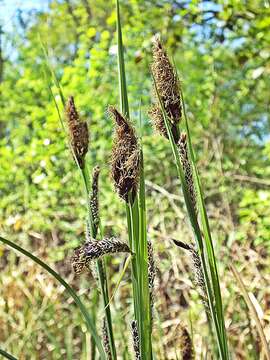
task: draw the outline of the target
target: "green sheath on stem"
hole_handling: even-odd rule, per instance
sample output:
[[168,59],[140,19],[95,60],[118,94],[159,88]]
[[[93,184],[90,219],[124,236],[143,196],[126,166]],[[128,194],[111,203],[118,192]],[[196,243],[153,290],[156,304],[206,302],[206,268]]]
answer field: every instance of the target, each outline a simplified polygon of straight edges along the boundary
[[[150,313],[150,302],[148,278],[148,266],[147,243],[146,225],[145,202],[144,180],[143,169],[143,157],[141,151],[140,156],[140,171],[139,198],[136,193],[135,200],[130,193],[126,207],[127,220],[128,228],[129,244],[132,251],[135,254],[132,259],[132,281],[134,305],[134,313],[138,326],[140,342],[141,360],[147,360],[152,359],[151,328]],[[117,24],[118,54],[119,89],[121,113],[129,119],[129,110],[125,70],[124,56],[120,16],[119,0],[116,0]]]

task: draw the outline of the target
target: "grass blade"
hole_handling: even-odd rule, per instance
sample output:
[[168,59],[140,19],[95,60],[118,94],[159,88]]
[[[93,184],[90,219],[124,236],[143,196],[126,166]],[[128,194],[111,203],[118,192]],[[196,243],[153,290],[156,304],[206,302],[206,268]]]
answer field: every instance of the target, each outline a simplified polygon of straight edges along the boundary
[[6,358],[10,360],[17,360],[17,358],[16,358],[12,355],[5,351],[1,349],[0,350],[0,355],[1,355]]
[[120,106],[120,110],[122,114],[129,118],[129,110],[128,95],[126,83],[125,65],[124,58],[123,44],[122,37],[122,33],[120,15],[120,9],[119,2],[120,1],[116,0],[117,23],[117,31],[118,61],[118,70],[119,84]]
[[[143,171],[143,157],[141,152],[140,184],[139,199],[137,194],[134,202],[130,199],[129,203],[126,208],[130,249],[136,254],[132,259],[132,279],[134,306],[134,314],[137,321],[140,339],[141,355],[142,360],[148,359],[152,359],[151,331],[150,316],[150,301],[148,279],[148,260],[147,247],[146,224],[145,201],[145,191]],[[126,80],[124,54],[121,25],[119,0],[116,0],[117,24],[118,54],[119,96],[120,94],[120,108],[122,113],[129,119],[129,111],[128,96]]]
[[[108,280],[107,282],[106,270],[102,260],[97,260],[97,268],[98,274],[105,311],[105,315],[108,331],[108,333],[111,351],[113,358],[113,360],[117,360],[116,350],[113,333],[111,314],[110,308],[108,304],[109,303]],[[88,169],[86,165],[83,169],[80,167],[70,142],[69,143],[69,148],[71,152],[76,163],[78,169],[82,177],[82,182],[84,187],[85,195],[87,206],[88,221],[92,239],[97,237],[98,230],[96,227],[92,218],[92,213],[90,207],[89,201],[90,183],[90,179]],[[52,78],[54,84],[58,91],[61,101],[63,109],[65,108],[65,98],[60,84],[53,69],[50,64],[47,52],[42,42],[40,41],[45,58],[47,66]],[[61,114],[59,107],[49,83],[48,85],[49,89],[54,101],[59,119],[65,134],[67,134],[66,128],[63,120]],[[48,84],[48,82],[45,71],[45,78]]]
[[235,278],[235,279],[238,284],[241,291],[242,295],[251,314],[255,322],[257,330],[259,334],[261,341],[262,346],[265,356],[267,360],[270,360],[270,350],[265,336],[264,331],[259,318],[255,307],[251,300],[249,295],[243,282],[239,272],[237,270],[233,264],[230,264],[230,268]]
[[97,332],[95,325],[86,308],[78,296],[75,292],[65,280],[56,272],[44,262],[31,253],[26,250],[13,242],[6,239],[0,236],[0,241],[5,244],[18,251],[22,254],[34,261],[34,262],[40,266],[56,279],[61,285],[65,287],[66,290],[73,299],[78,306],[85,320],[88,329],[91,334],[95,340],[95,342],[102,360],[106,360],[106,356],[103,349],[100,338]]
[[131,261],[132,257],[132,255],[129,255],[129,256],[125,262],[124,266],[116,283],[114,291],[106,307],[109,306],[115,296],[116,293],[119,288],[120,284],[127,269]]
[[144,163],[143,162],[143,151],[141,148],[140,160],[141,158],[140,167],[140,175],[139,198],[139,232],[140,230],[139,239],[139,245],[140,263],[139,261],[140,273],[141,279],[140,280],[142,297],[143,297],[142,303],[144,307],[142,311],[143,315],[142,323],[143,332],[144,336],[149,336],[149,339],[147,339],[146,346],[147,346],[146,351],[152,352],[151,346],[151,320],[150,297],[149,289],[148,266],[148,252],[147,239],[146,216],[145,193]]
[[184,99],[182,90],[180,87],[180,94],[184,117],[184,122],[188,140],[188,146],[193,170],[194,174],[195,182],[199,203],[199,210],[201,218],[205,243],[206,247],[207,260],[210,271],[210,277],[213,288],[217,319],[219,327],[220,336],[222,340],[222,350],[224,359],[229,359],[229,353],[225,325],[223,309],[220,287],[219,278],[218,274],[216,261],[209,223],[204,200],[202,188],[200,180],[196,163],[196,159],[194,150],[192,144],[190,131],[186,112]]
[[[101,259],[98,259],[96,263],[97,263],[97,270],[100,284],[101,288],[101,291],[105,313],[106,323],[107,327],[110,346],[111,351],[113,360],[117,359],[116,349],[114,339],[113,331],[109,296],[108,283],[105,264]],[[90,228],[91,237],[95,239],[97,237],[98,229],[95,224],[93,220],[92,213],[90,206],[89,200],[90,186],[90,181],[89,174],[86,167],[80,170],[82,174],[86,197],[87,205],[88,221]]]
[[[198,248],[201,260],[202,268],[208,299],[208,303],[212,320],[214,324],[215,332],[220,355],[223,360],[229,359],[229,357],[226,353],[226,346],[227,342],[224,340],[226,332],[221,330],[224,319],[220,319],[220,313],[217,312],[216,304],[217,302],[221,303],[221,299],[216,299],[219,288],[219,283],[213,275],[214,274],[212,263],[216,259],[211,258],[210,262],[208,256],[205,257],[204,244],[196,213],[193,206],[187,184],[185,179],[184,172],[180,160],[179,155],[173,136],[167,115],[162,101],[158,92],[154,76],[152,76],[159,104],[162,111],[164,121],[168,135],[174,158],[179,178],[181,182],[184,198],[190,222]],[[200,200],[199,204],[200,210],[207,218],[206,211],[203,213],[201,206],[201,201],[204,205],[201,189],[199,187],[198,192],[200,191]],[[212,256],[214,252],[210,252],[211,246],[208,241],[206,249],[208,254],[208,250]],[[197,186],[199,181],[198,173],[195,172],[195,182]],[[192,148],[189,132],[188,135],[188,146]],[[194,166],[194,152],[191,158],[193,168]],[[210,267],[210,275],[208,271],[208,267]]]

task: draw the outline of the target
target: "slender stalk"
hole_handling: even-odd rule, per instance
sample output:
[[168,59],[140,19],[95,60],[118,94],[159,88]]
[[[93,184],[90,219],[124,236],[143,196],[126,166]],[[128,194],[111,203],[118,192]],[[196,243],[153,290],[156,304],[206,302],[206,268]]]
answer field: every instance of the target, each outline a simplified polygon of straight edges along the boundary
[[[134,313],[138,326],[140,342],[141,359],[144,360],[152,359],[152,353],[150,315],[150,302],[148,278],[148,258],[147,249],[146,226],[145,195],[143,168],[143,157],[141,150],[140,159],[140,185],[139,198],[137,194],[133,200],[130,195],[126,207],[127,223],[128,227],[129,243],[130,247],[135,255],[132,259],[132,280],[134,307]],[[118,63],[119,85],[120,107],[122,113],[129,119],[129,112],[128,95],[126,82],[125,67],[122,36],[119,1],[116,0],[117,24],[118,48]]]
[[[117,360],[116,350],[113,333],[112,321],[109,301],[109,297],[108,284],[105,265],[101,259],[97,259],[97,270],[101,288],[101,292],[103,300],[104,310],[105,312],[106,324],[108,332],[109,342],[113,360]],[[90,184],[89,173],[88,175],[87,167],[84,167],[82,170],[83,183],[84,185],[86,196],[87,205],[88,221],[90,228],[91,237],[95,239],[98,233],[98,229],[95,224],[93,220],[92,213],[89,200]]]
[[[97,260],[97,266],[99,279],[101,287],[101,290],[105,312],[106,321],[108,329],[108,333],[112,356],[113,356],[113,360],[117,359],[113,333],[111,316],[110,307],[106,305],[108,305],[109,301],[108,286],[105,267],[102,262],[102,260]],[[89,201],[90,181],[87,166],[80,167],[76,157],[72,148],[69,142],[69,147],[72,153],[74,159],[82,177],[86,200],[87,204],[88,220],[91,235],[94,239],[96,237],[98,230],[95,226],[92,217]],[[63,108],[65,108],[65,98],[60,84],[51,66],[50,65],[48,55],[45,48],[41,43],[47,64],[47,66],[51,74],[54,84],[58,90],[61,100]],[[63,121],[59,107],[57,103],[49,85],[50,91],[53,97],[61,125],[66,133],[66,129]]]
[[[96,325],[97,315],[97,311],[99,299],[99,294],[98,289],[94,289],[94,293],[92,299],[91,307],[92,309],[91,313],[92,313],[93,320],[95,323]],[[91,360],[95,360],[96,358],[96,350],[95,341],[93,337],[91,336],[90,342],[91,344],[91,350],[90,348],[91,354]],[[87,335],[89,336],[88,333]]]
[[148,265],[148,254],[147,239],[146,216],[145,193],[144,171],[143,158],[143,152],[141,149],[140,159],[141,157],[140,168],[140,176],[139,199],[139,254],[140,280],[142,301],[143,307],[141,311],[142,315],[142,333],[144,337],[150,337],[146,341],[146,346],[145,351],[149,352],[149,358],[152,359],[151,334],[151,318],[150,295],[149,288]]
[[128,118],[129,118],[129,108],[126,82],[125,65],[123,48],[122,33],[121,25],[119,0],[116,0],[117,23],[117,33],[118,55],[118,71],[119,85],[120,105],[120,109],[122,114]]
[[95,340],[95,342],[102,360],[106,360],[106,356],[103,349],[100,338],[99,337],[93,320],[90,316],[86,308],[76,293],[64,279],[56,272],[44,262],[31,253],[26,250],[18,245],[0,236],[0,241],[5,244],[18,251],[32,260],[39,265],[54,277],[61,285],[65,287],[70,296],[74,299],[75,302],[78,306],[86,322],[87,327],[89,331]]
[[[155,79],[153,76],[154,85],[163,116],[170,143],[174,157],[179,178],[181,183],[185,202],[190,222],[198,248],[201,261],[208,299],[208,304],[213,322],[219,350],[220,356],[224,360],[229,358],[227,351],[227,343],[224,335],[226,331],[221,329],[225,319],[220,319],[220,300],[217,296],[219,285],[217,274],[214,277],[213,264],[214,260],[212,251],[210,251],[212,247],[209,243],[209,234],[207,235],[206,250],[207,254],[210,253],[211,257],[211,261],[209,261],[209,257],[205,256],[203,239],[195,210],[192,204],[192,201],[185,178],[179,155],[166,113],[164,106],[157,89]],[[206,216],[206,211],[203,213],[202,206],[203,201],[201,187],[198,188],[198,184],[199,180],[197,171],[195,174],[195,180],[200,197],[199,207],[200,211]],[[189,146],[192,150],[192,146],[189,133],[187,130]],[[193,167],[194,169],[194,152],[191,158]],[[209,277],[208,266],[210,267],[210,275]],[[219,306],[215,304],[219,302]]]
[[12,355],[5,351],[1,349],[0,350],[0,355],[1,355],[8,359],[13,360],[17,360],[17,358],[16,358]]
[[220,327],[220,334],[222,338],[224,357],[225,359],[229,359],[229,353],[225,325],[223,308],[217,266],[211,234],[210,227],[205,205],[202,188],[197,168],[196,161],[195,153],[193,149],[186,111],[185,107],[185,103],[182,90],[180,87],[181,104],[182,103],[184,118],[184,122],[187,134],[189,151],[195,177],[195,183],[197,191],[199,203],[199,209],[202,223],[203,231],[206,247],[207,259],[210,271],[210,276],[213,288],[215,301],[217,320]]

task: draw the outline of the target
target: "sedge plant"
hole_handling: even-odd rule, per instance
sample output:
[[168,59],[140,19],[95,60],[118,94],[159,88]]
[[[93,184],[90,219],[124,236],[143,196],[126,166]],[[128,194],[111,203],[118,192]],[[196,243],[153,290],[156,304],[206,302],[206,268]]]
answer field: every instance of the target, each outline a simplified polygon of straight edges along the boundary
[[[150,111],[150,115],[157,130],[169,140],[177,170],[178,176],[180,180],[188,215],[196,244],[195,248],[190,246],[193,262],[195,257],[196,266],[198,273],[199,285],[201,286],[212,321],[220,358],[224,360],[228,360],[229,356],[221,294],[215,254],[204,199],[202,188],[197,168],[196,161],[195,152],[192,145],[191,136],[182,89],[175,69],[171,62],[159,38],[155,38],[153,48],[153,61],[151,69],[155,92],[157,101],[155,106]],[[180,126],[180,121],[183,116],[184,123],[184,132]],[[181,244],[180,247],[186,247]]]
[[[91,182],[88,168],[85,161],[85,156],[88,150],[88,134],[87,123],[80,120],[78,113],[76,109],[73,97],[70,97],[65,105],[66,111],[66,115],[68,124],[70,141],[70,147],[77,166],[81,173],[85,192],[87,207],[87,231],[90,239],[97,239],[99,227],[98,202],[97,195],[98,197],[97,184],[99,172],[98,168],[93,170],[92,189],[91,188]],[[105,313],[107,330],[111,355],[113,360],[116,360],[116,349],[114,341],[110,306],[109,301],[108,283],[105,265],[102,259],[97,258],[97,269]]]
[[116,1],[117,23],[118,63],[120,107],[120,112],[114,107],[110,107],[109,110],[115,123],[115,138],[112,161],[112,176],[114,180],[116,189],[119,195],[125,201],[129,244],[130,248],[133,254],[132,261],[132,278],[134,319],[131,326],[136,357],[145,360],[152,359],[151,324],[151,306],[149,286],[148,262],[148,248],[146,224],[145,190],[143,160],[143,153],[136,135],[135,130],[131,124],[130,117],[126,79],[120,13],[119,1]]
[[[118,57],[119,93],[120,99],[119,110],[112,105],[108,108],[115,125],[115,136],[112,154],[111,171],[116,191],[125,204],[129,245],[113,238],[104,238],[98,212],[98,184],[99,168],[95,166],[91,180],[88,164],[85,157],[88,152],[89,133],[87,123],[81,120],[72,96],[66,101],[61,87],[50,65],[46,51],[44,50],[48,69],[66,114],[66,126],[60,109],[50,85],[49,89],[53,97],[58,115],[65,132],[69,132],[69,146],[81,176],[87,207],[87,241],[75,251],[72,261],[75,272],[79,274],[85,269],[89,270],[91,263],[95,261],[104,309],[104,320],[102,324],[103,345],[97,332],[95,322],[78,296],[65,280],[45,263],[21,247],[1,237],[0,241],[27,256],[51,274],[63,285],[79,307],[85,319],[89,332],[102,360],[108,359],[117,360],[117,355],[113,332],[107,271],[102,256],[110,253],[123,252],[131,254],[131,262],[133,309],[134,315],[130,325],[134,352],[136,360],[151,360],[155,358],[152,350],[153,282],[154,274],[153,249],[147,237],[143,148],[130,118],[121,25],[119,1],[116,1]],[[203,193],[196,162],[182,89],[176,72],[160,40],[156,37],[153,49],[153,61],[151,69],[156,97],[156,102],[149,113],[158,132],[169,140],[183,194],[188,216],[195,240],[194,244],[188,244],[175,240],[175,244],[187,250],[192,258],[196,274],[195,279],[210,317],[214,332],[219,355],[222,360],[229,360],[229,355],[217,265]],[[186,352],[185,358],[194,358],[192,340],[187,330],[182,327],[182,346]],[[13,357],[1,349],[1,355]],[[124,270],[129,265],[127,260]],[[93,350],[92,359],[96,358]]]
[[[92,239],[96,239],[98,235],[98,231],[102,229],[99,221],[95,218],[95,214],[98,200],[94,201],[94,207],[93,204],[93,196],[98,196],[97,191],[93,190],[93,184],[95,180],[91,183],[88,166],[85,160],[85,157],[88,151],[88,144],[89,140],[88,127],[86,122],[81,120],[76,108],[73,96],[70,96],[67,101],[64,95],[63,90],[50,63],[47,51],[41,40],[40,40],[46,63],[46,69],[44,69],[44,77],[47,83],[47,86],[54,102],[61,125],[69,140],[68,144],[74,160],[80,173],[84,190],[87,207],[87,215],[86,220],[88,236]],[[110,353],[113,360],[116,360],[116,349],[114,339],[109,298],[108,282],[105,263],[102,259],[97,259],[96,264],[99,282],[101,290],[101,294],[103,301],[106,322],[106,328],[108,335]],[[67,127],[65,124],[61,110],[54,94],[50,83],[47,79],[51,79],[59,97],[63,109],[66,113]],[[92,357],[95,358],[95,339],[92,335]],[[102,237],[102,230],[98,236]]]

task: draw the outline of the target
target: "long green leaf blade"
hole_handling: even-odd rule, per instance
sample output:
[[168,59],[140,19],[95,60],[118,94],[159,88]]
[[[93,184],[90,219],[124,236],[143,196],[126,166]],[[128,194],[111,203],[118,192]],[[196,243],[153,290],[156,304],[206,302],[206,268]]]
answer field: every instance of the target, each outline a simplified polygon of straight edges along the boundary
[[1,349],[0,350],[0,355],[1,355],[10,360],[16,360],[18,359],[14,357],[14,356],[7,352]]
[[183,109],[184,117],[184,121],[188,139],[188,145],[194,174],[195,182],[199,203],[199,212],[200,212],[207,255],[208,263],[210,271],[210,275],[214,293],[218,324],[219,326],[220,335],[222,338],[222,344],[224,356],[224,359],[229,359],[229,353],[225,325],[223,308],[220,287],[219,279],[212,238],[211,235],[209,222],[206,210],[202,188],[197,167],[195,153],[192,144],[190,131],[188,123],[182,89],[180,89],[181,101]]
[[270,349],[268,344],[266,338],[262,325],[255,307],[251,300],[248,292],[244,284],[240,274],[232,263],[229,265],[234,276],[236,281],[238,284],[241,291],[242,295],[251,314],[253,319],[255,320],[256,327],[260,337],[262,346],[265,356],[267,360],[270,360]]
[[123,48],[122,31],[121,27],[120,10],[119,2],[120,1],[116,0],[117,23],[117,29],[118,59],[118,68],[119,84],[120,106],[120,110],[128,119],[129,117],[129,110],[128,95],[126,81],[125,67],[124,54]]
[[[134,310],[135,318],[137,321],[139,331],[140,339],[141,356],[142,360],[147,360],[152,358],[151,334],[149,296],[147,261],[147,250],[146,227],[144,194],[144,179],[140,178],[141,186],[141,196],[139,199],[137,194],[134,201],[130,200],[126,208],[128,228],[129,240],[130,246],[135,255],[132,259],[132,280],[134,304]],[[118,52],[119,93],[120,97],[120,108],[122,113],[129,119],[129,111],[128,96],[126,80],[124,54],[121,25],[119,0],[116,0],[117,26]],[[141,165],[143,160],[141,157]]]
[[176,146],[163,103],[158,92],[154,76],[153,75],[153,80],[155,89],[157,96],[162,112],[164,121],[172,150],[174,157],[179,178],[181,182],[184,197],[190,221],[193,231],[198,247],[201,260],[203,273],[207,291],[208,301],[209,308],[211,313],[211,317],[213,321],[220,355],[223,360],[228,359],[225,354],[224,347],[224,337],[220,329],[220,322],[217,313],[215,303],[215,291],[213,292],[212,286],[216,285],[209,280],[212,280],[212,276],[209,276],[207,263],[208,257],[205,257],[204,250],[204,245],[202,236],[195,211],[193,206],[191,200],[188,188],[180,160],[178,151]]
[[[109,302],[109,297],[108,284],[106,272],[106,268],[101,260],[97,260],[97,268],[98,274],[105,311],[105,315],[107,327],[110,346],[111,351],[113,360],[117,360],[116,350],[113,333],[112,322],[111,315],[110,306],[107,306]],[[92,238],[96,238],[98,230],[95,225],[93,220],[89,202],[90,182],[88,167],[86,166],[82,169],[80,167],[70,142],[68,144],[71,152],[76,163],[78,169],[81,175],[84,189],[87,206],[88,221],[91,234]],[[58,90],[62,105],[63,109],[65,108],[65,99],[62,88],[52,67],[49,60],[48,54],[42,42],[40,40],[43,51],[48,69],[51,75],[54,85]],[[45,79],[48,84],[49,89],[54,101],[54,102],[60,122],[65,133],[67,134],[66,128],[57,102],[46,76],[46,71],[45,74]]]

